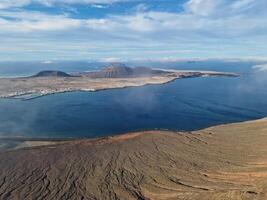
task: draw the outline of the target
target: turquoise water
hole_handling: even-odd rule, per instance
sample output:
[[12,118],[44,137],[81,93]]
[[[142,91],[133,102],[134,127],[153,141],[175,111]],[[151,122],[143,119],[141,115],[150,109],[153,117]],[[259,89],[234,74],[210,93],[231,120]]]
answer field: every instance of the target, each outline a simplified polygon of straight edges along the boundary
[[[200,69],[198,68],[239,72],[243,75],[237,78],[215,77],[180,79],[168,84],[162,85],[153,85],[141,87],[121,89],[108,90],[96,92],[76,92],[52,95],[27,101],[10,99],[0,99],[0,136],[52,137],[96,137],[117,134],[125,132],[148,129],[190,130],[194,130],[203,128],[218,124],[248,120],[261,118],[267,116],[267,73],[257,71],[251,68],[252,63],[222,63],[212,64],[208,63],[204,64],[184,63],[184,65],[191,65],[191,69]],[[187,68],[184,66],[179,65],[171,68]]]

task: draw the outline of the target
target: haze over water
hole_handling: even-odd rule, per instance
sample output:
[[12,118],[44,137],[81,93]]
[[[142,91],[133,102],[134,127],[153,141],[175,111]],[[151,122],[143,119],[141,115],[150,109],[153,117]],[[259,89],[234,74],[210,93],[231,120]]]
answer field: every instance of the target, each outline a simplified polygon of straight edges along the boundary
[[[267,79],[266,72],[253,67],[257,63],[247,62],[232,62],[211,61],[207,62],[150,63],[150,66],[165,68],[228,71],[240,73],[240,77],[235,78],[219,77],[210,77],[183,79],[179,79],[168,84],[160,85],[151,85],[142,87],[108,90],[96,92],[76,92],[52,95],[27,101],[10,99],[0,99],[0,136],[54,137],[96,137],[146,129],[156,129],[185,130],[189,131],[208,127],[213,125],[261,118],[267,116]],[[0,67],[0,76],[10,76],[30,74],[46,69],[61,69],[69,72],[73,71],[94,70],[102,66],[101,64],[89,64],[85,62],[79,62],[79,67],[73,63],[62,63],[46,65],[42,64],[23,65],[21,68],[15,67],[18,63],[9,64],[9,68]]]

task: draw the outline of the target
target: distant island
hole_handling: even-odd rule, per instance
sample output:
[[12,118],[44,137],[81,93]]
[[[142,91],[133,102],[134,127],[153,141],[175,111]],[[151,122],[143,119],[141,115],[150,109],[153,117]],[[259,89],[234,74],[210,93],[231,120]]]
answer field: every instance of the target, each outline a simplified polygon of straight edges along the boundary
[[0,153],[0,199],[93,199],[100,200],[107,199],[111,200],[136,199],[142,200],[187,199],[210,199],[214,200],[237,199],[267,199],[267,133],[267,119],[217,126],[193,132],[149,131],[96,139],[90,139],[67,141],[26,141],[17,147],[22,149],[5,151]]
[[0,78],[0,98],[22,97],[24,96],[31,97],[31,95],[40,96],[57,93],[76,91],[96,91],[105,89],[122,88],[126,87],[143,86],[149,84],[164,84],[179,78],[187,78],[207,76],[223,76],[234,77],[239,76],[234,73],[210,71],[173,70],[155,69],[144,67],[128,67],[124,65],[112,65],[98,71],[74,73],[70,74],[60,71],[55,71],[51,70],[47,71],[42,71],[32,76],[27,77],[9,78]]

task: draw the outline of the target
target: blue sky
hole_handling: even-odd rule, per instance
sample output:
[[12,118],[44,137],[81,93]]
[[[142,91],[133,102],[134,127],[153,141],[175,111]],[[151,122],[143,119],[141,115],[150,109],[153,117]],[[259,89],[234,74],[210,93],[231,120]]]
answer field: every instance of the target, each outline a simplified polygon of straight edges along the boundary
[[152,59],[157,60],[173,60],[199,58],[199,59],[216,58],[267,59],[267,0],[262,0],[0,0],[0,60],[95,60],[108,61]]

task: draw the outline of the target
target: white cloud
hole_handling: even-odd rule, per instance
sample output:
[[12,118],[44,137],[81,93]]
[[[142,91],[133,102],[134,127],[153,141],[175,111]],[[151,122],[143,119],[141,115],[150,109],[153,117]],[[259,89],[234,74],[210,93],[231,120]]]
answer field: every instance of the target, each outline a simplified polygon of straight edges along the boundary
[[249,8],[251,5],[252,7],[255,2],[255,0],[239,0],[234,2],[233,3],[231,6],[234,10],[238,10],[243,9],[241,10]]
[[[267,38],[266,34],[267,30],[267,14],[264,6],[267,2],[266,0],[238,0],[234,1],[224,0],[188,0],[184,6],[184,10],[180,12],[154,11],[147,8],[147,5],[141,4],[129,12],[110,15],[100,18],[72,18],[72,14],[52,14],[41,12],[36,12],[23,9],[0,9],[0,53],[5,52],[5,49],[10,49],[10,43],[5,41],[17,41],[12,52],[19,52],[19,51],[44,54],[53,54],[76,55],[80,50],[85,55],[89,54],[92,58],[100,51],[104,58],[115,57],[116,59],[120,55],[127,56],[131,53],[141,57],[144,51],[147,55],[155,55],[165,57],[177,57],[177,55],[189,55],[194,53],[198,55],[205,54],[214,57],[214,55],[225,56],[232,53],[232,57],[237,57],[242,54],[248,57],[262,57],[267,52],[267,48],[264,42]],[[0,0],[0,8],[11,6],[16,7],[39,1],[48,6],[54,5],[56,3],[72,4],[77,3],[86,3],[92,6],[108,6],[107,3],[116,2],[120,0],[48,0],[44,1],[38,0]],[[67,5],[70,7],[75,8],[75,6]]]
[[267,62],[266,64],[256,65],[255,64],[252,68],[260,72],[267,72]]
[[110,4],[118,2],[133,1],[135,0],[1,0],[0,3],[0,9],[13,8],[17,8],[26,6],[33,3],[41,4],[45,6],[52,6],[58,4],[70,4],[68,5],[75,4],[90,4],[97,5],[106,4]]
[[[74,19],[67,15],[59,15],[45,14],[40,12],[24,11],[0,11],[0,24],[2,32],[14,32],[37,31],[52,31],[71,30],[71,31],[83,29],[85,31],[91,30],[100,31],[104,34],[106,30],[113,31],[107,34],[121,36],[123,35],[148,36],[148,34],[160,33],[165,34],[172,39],[172,37],[204,35],[211,37],[238,37],[248,35],[264,35],[267,31],[267,12],[263,13],[257,12],[252,15],[248,9],[248,14],[244,13],[239,13],[248,5],[253,5],[253,9],[262,10],[262,5],[267,0],[257,0],[257,4],[248,0],[240,0],[232,2],[220,0],[189,0],[185,5],[185,11],[180,13],[176,13],[152,11],[146,11],[143,4],[139,4],[143,8],[134,14],[122,15],[112,15],[98,19]],[[98,0],[84,0],[79,2],[87,3],[90,2],[101,2]],[[236,13],[228,14],[233,6]],[[64,2],[73,3],[78,1],[70,0],[64,0]],[[107,3],[115,0],[102,0],[101,3]],[[52,2],[55,0],[45,0],[46,3]],[[20,3],[29,1],[23,0]],[[216,15],[216,17],[210,16],[208,15]],[[63,0],[57,1],[63,2]]]
[[142,3],[139,4],[133,9],[137,12],[144,12],[148,10],[149,8],[150,7],[146,4]]
[[5,9],[11,7],[21,7],[26,5],[30,3],[32,1],[28,0],[16,0],[18,1],[14,0],[1,0],[0,3],[0,9]]
[[112,63],[117,62],[121,62],[126,61],[121,59],[123,58],[115,57],[106,57],[98,60],[102,62]]
[[[51,15],[45,14],[38,12],[28,12],[22,11],[18,12],[8,11],[0,11],[0,21],[1,33],[8,32],[23,32],[46,31],[60,31],[74,28],[78,28],[81,24],[81,20],[72,19],[65,15]],[[10,19],[5,19],[8,18]]]
[[218,7],[224,2],[221,0],[189,0],[184,6],[186,11],[193,14],[197,15],[201,15],[206,16],[213,14],[217,11],[218,11]]
[[248,15],[251,13],[265,12],[266,14],[267,1],[265,0],[229,0],[190,0],[185,3],[184,7],[187,12],[195,15],[208,17],[209,16],[214,18],[215,17],[228,17],[234,15],[240,15],[244,14]]
[[107,8],[107,6],[102,4],[92,4],[91,7],[96,8],[102,9]]
[[42,64],[53,64],[54,62],[55,61],[47,60],[45,61],[43,61]]

